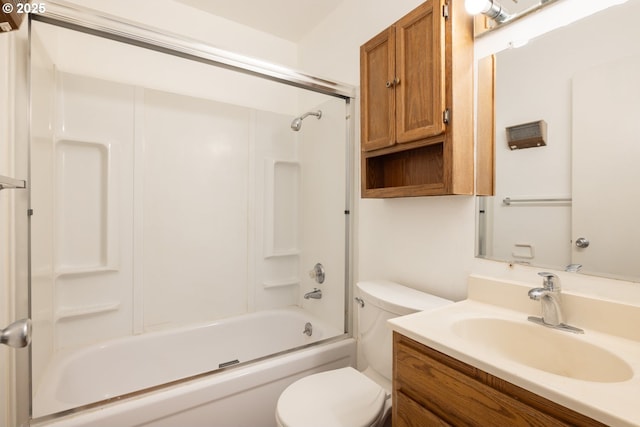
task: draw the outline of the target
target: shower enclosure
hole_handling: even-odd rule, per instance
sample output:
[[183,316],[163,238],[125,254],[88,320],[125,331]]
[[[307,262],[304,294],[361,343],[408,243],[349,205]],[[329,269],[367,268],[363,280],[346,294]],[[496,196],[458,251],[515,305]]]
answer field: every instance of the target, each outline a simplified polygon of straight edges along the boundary
[[[139,27],[133,27],[89,11],[52,2],[46,14],[32,17],[30,24],[30,203],[31,317],[34,325],[31,353],[32,416],[37,419],[161,387],[163,383],[153,384],[56,406],[43,401],[56,362],[69,363],[85,349],[128,338],[216,324],[260,312],[294,308],[325,326],[321,342],[348,336],[352,138],[352,89]],[[251,355],[249,359],[237,358],[163,381],[173,382],[227,368],[311,344],[296,344]],[[234,336],[218,345],[227,348],[243,342],[243,336]],[[316,279],[317,263],[324,269],[325,282]],[[302,298],[319,288],[322,298]],[[299,336],[310,335],[303,321]]]

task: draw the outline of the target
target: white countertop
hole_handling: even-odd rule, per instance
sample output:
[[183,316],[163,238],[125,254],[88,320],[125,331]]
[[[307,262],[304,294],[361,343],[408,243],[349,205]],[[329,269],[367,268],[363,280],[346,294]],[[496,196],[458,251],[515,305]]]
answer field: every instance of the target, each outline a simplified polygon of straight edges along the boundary
[[[580,324],[572,325],[584,328],[585,334],[574,334],[547,328],[527,321],[527,316],[540,314],[507,308],[503,304],[495,305],[471,299],[468,299],[448,306],[396,318],[388,321],[392,329],[412,339],[459,360],[479,368],[495,376],[606,424],[614,426],[640,426],[640,341],[589,329]],[[564,339],[564,334],[569,334],[568,339],[580,340],[599,347],[625,361],[634,373],[629,380],[615,382],[602,382],[581,380],[551,373],[519,363],[491,346],[479,345],[455,332],[455,325],[467,319],[488,319],[504,320],[546,329]],[[640,324],[640,317],[632,327],[638,328]],[[478,295],[477,287],[470,294]],[[599,312],[593,311],[592,316],[599,316]],[[525,332],[521,340],[528,340]],[[526,292],[521,297],[527,299]],[[578,310],[579,306],[571,309]]]

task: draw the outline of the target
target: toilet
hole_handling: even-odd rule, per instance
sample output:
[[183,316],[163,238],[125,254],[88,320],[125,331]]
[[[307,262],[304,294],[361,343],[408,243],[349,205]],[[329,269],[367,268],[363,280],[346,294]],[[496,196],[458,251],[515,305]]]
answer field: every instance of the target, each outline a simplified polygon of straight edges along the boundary
[[421,292],[389,281],[367,281],[356,284],[359,293],[357,309],[359,347],[362,352],[362,358],[368,366],[362,373],[350,367],[313,374],[298,380],[285,389],[278,399],[276,410],[276,423],[280,427],[382,427],[390,415],[391,404],[392,346],[392,333],[386,321],[392,318],[451,304],[452,301]]

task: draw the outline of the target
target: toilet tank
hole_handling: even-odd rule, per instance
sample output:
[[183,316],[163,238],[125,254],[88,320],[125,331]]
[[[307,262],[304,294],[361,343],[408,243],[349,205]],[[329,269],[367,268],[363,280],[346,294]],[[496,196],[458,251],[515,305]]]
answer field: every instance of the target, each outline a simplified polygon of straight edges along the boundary
[[392,371],[392,333],[387,323],[389,319],[450,304],[452,301],[429,294],[389,281],[366,281],[357,283],[358,294],[365,304],[358,305],[358,334],[362,355],[372,370],[391,381]]

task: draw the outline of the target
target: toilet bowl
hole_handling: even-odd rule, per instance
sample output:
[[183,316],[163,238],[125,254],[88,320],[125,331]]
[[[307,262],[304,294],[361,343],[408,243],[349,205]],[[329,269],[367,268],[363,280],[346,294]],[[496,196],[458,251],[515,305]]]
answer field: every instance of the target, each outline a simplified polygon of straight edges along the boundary
[[280,427],[381,427],[389,416],[391,407],[392,333],[386,321],[395,317],[451,304],[451,301],[415,290],[390,281],[367,281],[356,284],[359,293],[357,311],[359,349],[368,366],[362,373],[350,367],[333,370],[307,376],[295,382],[285,389],[279,398],[276,410],[276,423]]

